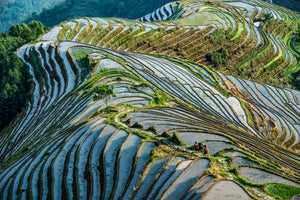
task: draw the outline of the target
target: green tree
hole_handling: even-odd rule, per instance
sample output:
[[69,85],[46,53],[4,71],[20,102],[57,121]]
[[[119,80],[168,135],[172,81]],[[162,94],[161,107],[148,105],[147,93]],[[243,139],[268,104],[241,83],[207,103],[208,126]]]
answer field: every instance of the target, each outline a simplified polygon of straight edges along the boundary
[[31,22],[28,27],[26,24],[20,24],[14,25],[6,32],[0,34],[0,114],[0,132],[22,109],[26,104],[30,97],[29,90],[30,92],[31,77],[28,66],[24,64],[18,57],[15,53],[16,49],[24,44],[36,39],[37,38],[46,31],[46,27],[39,22]]
[[41,22],[37,21],[31,21],[29,24],[29,26],[32,31],[35,35],[32,37],[36,38],[40,35],[46,32],[46,28],[47,29]]
[[229,57],[229,51],[222,47],[219,49],[214,51],[207,54],[206,57],[206,61],[210,64],[217,68],[223,65],[227,66],[227,60]]
[[264,20],[264,22],[272,20],[273,17],[271,13],[266,13],[264,16],[263,22]]
[[20,35],[23,39],[27,40],[31,40],[33,37],[32,31],[26,24],[22,24],[22,28],[21,35]]

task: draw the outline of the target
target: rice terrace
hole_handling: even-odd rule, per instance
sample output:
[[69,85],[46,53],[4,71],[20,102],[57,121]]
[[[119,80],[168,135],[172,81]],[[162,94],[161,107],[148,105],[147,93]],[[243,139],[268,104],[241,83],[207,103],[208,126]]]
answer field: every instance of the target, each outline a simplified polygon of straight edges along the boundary
[[[210,0],[182,0],[171,2],[136,20],[117,18],[83,17],[63,22],[54,27],[34,42],[26,44],[16,51],[17,56],[28,66],[32,79],[32,97],[22,112],[0,132],[0,199],[190,199],[221,200],[244,199],[300,199],[300,52],[294,42],[300,26],[300,13],[260,0]],[[206,156],[201,149],[204,144],[210,149]],[[197,151],[193,146],[196,141],[202,147]]]

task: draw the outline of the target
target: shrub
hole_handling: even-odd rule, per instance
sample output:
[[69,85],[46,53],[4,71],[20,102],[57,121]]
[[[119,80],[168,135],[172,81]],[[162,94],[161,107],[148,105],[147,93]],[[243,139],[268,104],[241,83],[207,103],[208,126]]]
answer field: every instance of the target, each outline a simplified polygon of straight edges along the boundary
[[214,51],[207,54],[206,55],[206,60],[208,63],[212,65],[216,68],[217,68],[221,65],[225,65],[226,67],[227,63],[227,59],[229,58],[229,54],[228,50],[227,50],[222,47],[219,49]]
[[94,87],[95,96],[94,94],[93,99],[94,101],[107,96],[113,94],[113,87],[109,87],[108,85],[98,85]]
[[184,143],[181,141],[176,132],[174,132],[173,136],[170,138],[169,139],[170,141],[178,145],[183,146],[184,146]]
[[264,17],[263,21],[266,22],[272,20],[273,17],[271,13],[266,13],[264,16]]

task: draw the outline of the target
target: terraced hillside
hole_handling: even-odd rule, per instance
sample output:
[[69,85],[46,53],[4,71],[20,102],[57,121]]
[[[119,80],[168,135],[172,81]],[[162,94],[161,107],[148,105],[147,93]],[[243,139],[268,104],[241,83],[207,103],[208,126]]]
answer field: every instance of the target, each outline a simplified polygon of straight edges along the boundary
[[[51,39],[70,40],[107,48],[124,51],[157,54],[181,59],[212,67],[218,71],[256,81],[283,86],[291,85],[291,74],[298,71],[297,62],[298,54],[289,48],[291,40],[298,29],[300,16],[289,10],[262,1],[228,2],[193,2],[183,1],[168,4],[145,16],[140,18],[140,22],[121,19],[104,19],[92,18],[78,19],[63,23],[53,29]],[[146,23],[147,21],[156,23]]]
[[[267,33],[272,23],[298,24],[298,16],[290,11],[270,8],[260,1],[253,2],[253,13],[243,7],[245,2],[227,2],[221,3],[196,3],[180,2],[170,3],[137,21],[121,19],[81,18],[60,24],[41,37],[37,43],[25,45],[16,52],[19,58],[28,65],[33,78],[32,98],[23,112],[0,133],[0,199],[221,199],[271,199],[288,193],[289,197],[299,194],[300,186],[300,114],[300,91],[252,81],[235,76],[239,71],[236,65],[245,66],[249,61],[259,62],[268,69],[283,56],[287,65],[278,64],[286,74],[296,67],[296,55],[284,44],[294,31],[282,24],[283,30]],[[262,54],[252,54],[245,50],[244,54],[226,61],[237,65],[220,64],[219,71],[198,63],[209,64],[201,56],[206,53],[217,51],[232,51],[246,41],[264,55],[269,56],[263,59]],[[253,23],[255,16],[265,12],[271,13],[278,20],[262,23],[263,28],[257,28]],[[206,156],[192,147],[195,141],[208,146],[210,150]],[[233,36],[213,43],[214,34],[221,34],[220,30]],[[273,71],[261,70],[261,76],[270,77]],[[205,16],[213,17],[208,22],[200,19]],[[187,45],[186,51],[182,51],[183,43]],[[157,22],[143,22],[141,21],[168,20]],[[157,55],[141,54],[135,52],[145,52]],[[159,48],[170,48],[168,52]],[[183,57],[195,53],[194,57]],[[231,72],[229,66],[237,69]]]

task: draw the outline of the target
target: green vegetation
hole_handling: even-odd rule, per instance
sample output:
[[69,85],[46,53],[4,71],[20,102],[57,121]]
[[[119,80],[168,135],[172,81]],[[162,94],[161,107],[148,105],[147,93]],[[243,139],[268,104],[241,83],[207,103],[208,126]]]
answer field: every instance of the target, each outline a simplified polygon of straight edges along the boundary
[[225,38],[225,34],[224,30],[220,29],[221,30],[218,30],[211,35],[212,36],[211,38],[211,42],[212,44],[216,44],[216,43],[221,41]]
[[[153,95],[151,96],[153,96],[153,100],[151,104],[151,106],[164,106],[166,103],[167,102],[171,100],[171,97],[166,93],[160,90],[153,88],[151,88],[155,90],[155,94]],[[143,81],[140,85],[144,85]]]
[[32,21],[28,26],[25,24],[21,24],[13,25],[7,32],[0,34],[0,101],[0,130],[2,130],[22,109],[26,104],[31,95],[29,93],[31,85],[31,77],[28,66],[24,64],[18,57],[15,53],[16,49],[24,44],[37,39],[39,35],[45,33],[46,29],[40,22]]
[[224,167],[224,164],[221,162],[226,161],[219,157],[214,157],[208,154],[207,155],[204,155],[209,158],[211,162],[210,161],[210,166],[206,171],[205,173],[207,174],[211,174],[212,175],[218,179],[222,179],[230,177],[229,176],[228,169],[227,171]]
[[[263,10],[259,16],[253,15],[251,21],[260,21],[261,25],[257,31],[247,25],[248,20],[242,17],[229,6],[219,2],[218,6],[223,7],[230,10],[230,16],[214,6],[207,5],[205,9],[214,11],[209,11],[212,16],[216,13],[233,18],[232,22],[236,24],[236,28],[232,32],[232,27],[226,30],[222,29],[217,29],[213,30],[211,25],[201,30],[197,29],[191,30],[186,27],[169,29],[152,30],[145,34],[140,34],[127,44],[122,49],[129,47],[129,51],[133,51],[153,55],[159,55],[184,61],[189,61],[201,65],[210,66],[222,73],[240,77],[263,83],[267,83],[283,87],[296,87],[299,78],[299,74],[297,70],[296,61],[290,62],[292,58],[284,49],[288,39],[296,32],[299,22],[297,14],[290,12],[278,7],[278,13],[283,16],[285,13],[291,16],[292,22],[286,18],[279,20],[274,17],[272,13],[267,13]],[[214,17],[210,18],[205,18],[205,22],[201,21],[204,14],[200,12],[196,12],[190,16],[177,19],[173,21],[179,25],[187,25],[183,22],[189,22],[190,18],[197,19],[192,22],[193,25],[214,24]],[[279,44],[276,49],[273,44],[273,40],[278,40]],[[188,7],[187,1],[182,7]],[[261,36],[256,36],[258,32]]]
[[81,87],[78,89],[83,89],[83,88],[87,89],[87,91],[92,87],[94,83],[102,77],[112,75],[117,75],[125,77],[129,77],[133,79],[137,80],[137,77],[132,74],[125,71],[120,70],[116,69],[103,69],[95,76],[94,76],[87,81],[86,80],[85,84]]
[[[0,18],[1,24],[0,31],[6,31],[12,24],[19,23],[27,19],[28,23],[31,19],[41,21],[48,26],[53,26],[63,21],[81,16],[110,17],[118,17],[135,19],[155,10],[157,8],[171,1],[167,0],[140,1],[134,0],[127,1],[121,0],[113,1],[107,0],[101,1],[87,0],[89,1],[79,0],[66,1],[60,0],[47,0],[41,1],[33,0],[29,1],[17,0],[13,1],[5,0],[0,3]],[[299,5],[297,8],[297,0],[273,0],[274,4],[275,4],[300,12]],[[140,9],[135,9],[137,7]]]
[[165,101],[164,96],[161,95],[156,93],[154,99],[155,104],[160,105],[164,105],[165,103]]
[[108,106],[104,108],[99,111],[95,111],[92,116],[93,117],[94,117],[103,113],[114,113],[118,112],[117,108],[116,108],[112,106]]
[[77,23],[76,27],[68,34],[66,39],[69,40],[71,40],[76,36],[83,25],[79,23]]
[[299,29],[296,35],[293,39],[292,41],[292,45],[294,49],[298,54],[300,57],[300,26]]
[[206,60],[209,64],[213,65],[217,69],[222,66],[226,66],[228,64],[227,60],[229,57],[229,51],[222,47],[219,49],[214,51],[207,54],[206,56]]
[[66,34],[70,31],[71,31],[71,28],[66,26],[59,32],[58,36],[58,40],[60,41],[63,40]]
[[173,136],[169,138],[170,141],[176,144],[182,146],[186,146],[184,144],[180,139],[177,133],[175,131],[173,135]]
[[168,145],[159,145],[158,147],[154,148],[152,152],[151,153],[151,160],[161,159],[162,158],[168,157],[172,157],[181,156],[190,159],[195,159],[196,157],[191,154],[188,153],[179,149],[172,147],[174,146]]
[[37,14],[41,12],[41,11],[45,12],[48,8],[53,6],[53,5],[63,1],[64,0],[45,0],[41,1],[37,0],[13,0],[15,1],[10,0],[6,0],[8,2],[6,4],[4,0],[0,2],[0,23],[1,21],[0,32],[7,31],[12,24],[16,24],[21,22],[28,18],[28,16],[32,15],[33,17],[37,17]]
[[266,13],[264,16],[264,17],[263,21],[266,22],[272,20],[272,18],[273,18],[271,13]]
[[238,176],[234,175],[235,180],[236,180],[243,185],[253,187],[255,187],[262,190],[264,186],[263,184],[255,183],[249,181],[239,175]]
[[35,73],[35,77],[39,83],[40,81],[41,83],[44,74],[41,70],[40,65],[41,67],[41,65],[38,55],[33,51],[30,52],[30,58],[31,56],[30,62],[33,67],[34,73]]
[[111,87],[108,85],[96,85],[94,88],[95,95],[94,93],[93,100],[95,101],[99,99],[103,98],[109,95],[113,94],[113,87]]
[[253,116],[252,116],[250,111],[248,111],[252,108],[246,103],[247,102],[241,101],[240,102],[245,112],[247,117],[247,121],[251,127],[255,127],[254,125],[254,121]]
[[85,77],[90,73],[91,69],[92,68],[93,68],[95,64],[90,63],[90,61],[88,55],[86,55],[86,56],[79,59],[78,60],[77,62],[79,67],[81,68],[81,75],[80,73],[81,78]]
[[135,89],[137,89],[141,87],[145,87],[149,86],[149,83],[145,81],[140,82],[139,84],[135,85],[134,86]]
[[121,130],[124,130],[129,133],[135,134],[139,136],[145,140],[146,141],[152,142],[156,142],[158,141],[157,139],[150,136],[144,132],[139,130],[125,127],[119,123],[114,120],[114,119],[117,114],[118,113],[114,112],[113,113],[109,113],[106,116],[105,124],[106,123],[110,124],[116,127]]
[[277,199],[289,199],[295,195],[300,194],[300,188],[298,187],[293,186],[289,185],[272,183],[271,184],[267,184],[265,187],[265,191],[270,195]]

